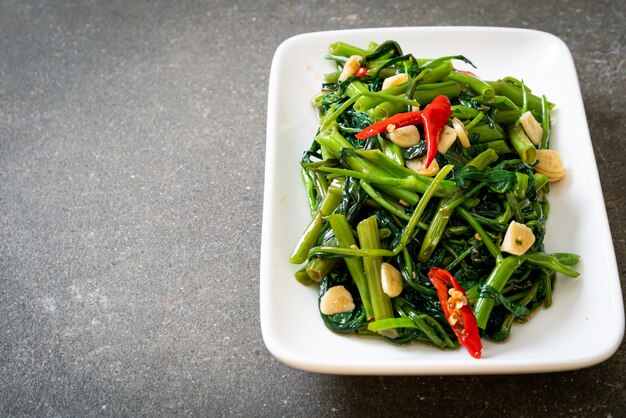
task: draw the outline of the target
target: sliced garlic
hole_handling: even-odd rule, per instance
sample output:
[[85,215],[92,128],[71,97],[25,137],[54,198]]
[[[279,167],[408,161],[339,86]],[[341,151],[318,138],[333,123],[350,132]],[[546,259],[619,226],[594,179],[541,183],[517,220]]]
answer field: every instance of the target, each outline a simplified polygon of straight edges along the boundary
[[401,274],[394,266],[388,263],[381,263],[381,280],[383,292],[391,298],[396,297],[400,295],[403,289],[403,282]]
[[420,135],[417,127],[413,125],[403,126],[405,127],[395,128],[395,127],[387,133],[387,138],[393,142],[401,147],[407,148],[418,144],[420,140]]
[[386,78],[384,81],[382,86],[382,90],[383,90],[402,84],[406,83],[408,80],[408,76],[406,73],[402,73]]
[[539,146],[541,142],[543,134],[543,128],[534,117],[529,110],[521,115],[519,120],[525,133],[535,146]]
[[357,72],[360,67],[360,64],[362,60],[362,57],[357,55],[352,55],[345,63],[341,73],[338,80],[342,81],[353,75]]
[[519,223],[513,220],[509,225],[509,226],[500,247],[501,251],[517,256],[522,255],[532,246],[535,241],[535,237],[531,229],[524,224]]
[[320,298],[320,311],[325,315],[331,315],[339,313],[351,311],[355,309],[355,305],[351,294],[343,285],[337,285],[339,286],[334,286],[328,289],[324,295]]
[[418,174],[423,176],[432,177],[436,176],[440,169],[439,165],[436,160],[433,160],[428,168],[425,167],[426,156],[421,157],[413,159],[405,162],[406,167]]
[[562,159],[559,152],[555,150],[537,150],[537,158],[538,162],[534,169],[538,172],[547,176],[550,182],[555,182],[565,178],[566,173]]
[[437,150],[443,154],[445,154],[454,143],[457,137],[457,133],[455,129],[450,127],[446,125],[443,130],[437,147]]
[[456,117],[452,119],[452,124],[457,133],[460,142],[463,148],[467,148],[471,146],[469,139],[467,129],[466,131],[464,124]]

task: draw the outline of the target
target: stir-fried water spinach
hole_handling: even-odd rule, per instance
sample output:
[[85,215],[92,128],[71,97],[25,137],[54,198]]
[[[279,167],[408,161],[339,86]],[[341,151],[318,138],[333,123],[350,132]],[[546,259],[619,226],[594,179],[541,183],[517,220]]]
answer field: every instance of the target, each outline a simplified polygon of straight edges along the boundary
[[521,81],[511,77],[485,82],[473,73],[455,69],[453,62],[473,63],[461,55],[422,60],[404,52],[396,42],[388,41],[379,45],[372,43],[365,49],[340,42],[331,45],[327,58],[337,64],[337,71],[326,75],[321,94],[312,101],[320,116],[320,126],[309,149],[304,152],[300,166],[312,219],[293,251],[290,262],[304,265],[295,277],[304,284],[319,283],[319,307],[324,324],[334,332],[379,335],[393,343],[425,342],[446,350],[463,344],[473,357],[479,358],[482,350],[481,337],[502,342],[509,336],[513,322],[525,322],[536,309],[551,306],[555,273],[577,278],[578,273],[570,267],[578,264],[579,256],[568,253],[545,253],[543,241],[548,213],[549,184],[566,176],[558,151],[550,150],[550,109],[555,105],[542,96],[537,96]]

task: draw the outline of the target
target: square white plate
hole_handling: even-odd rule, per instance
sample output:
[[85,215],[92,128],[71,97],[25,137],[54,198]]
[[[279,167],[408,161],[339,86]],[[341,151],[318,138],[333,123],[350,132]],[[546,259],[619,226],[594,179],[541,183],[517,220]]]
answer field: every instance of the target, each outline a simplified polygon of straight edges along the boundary
[[[571,54],[564,42],[550,34],[531,30],[475,27],[419,27],[370,29],[309,33],[290,38],[279,46],[273,59],[269,87],[265,183],[260,270],[260,309],[263,338],[270,352],[281,361],[296,368],[325,373],[350,374],[479,374],[545,372],[585,367],[604,361],[617,350],[624,333],[624,312],[617,266],[580,90]],[[552,308],[538,311],[527,324],[514,326],[508,341],[502,344],[485,342],[482,360],[475,360],[463,349],[446,351],[420,344],[396,346],[376,338],[336,335],[324,326],[317,308],[318,286],[304,287],[292,277],[299,267],[288,262],[294,246],[310,219],[304,189],[298,171],[302,152],[310,146],[319,123],[309,101],[319,92],[323,74],[333,71],[333,65],[323,58],[331,42],[342,41],[364,47],[371,41],[381,43],[386,40],[397,40],[404,50],[422,58],[461,54],[473,61],[481,78],[491,80],[511,76],[521,79],[536,92],[544,94],[555,103],[552,146],[561,152],[568,174],[564,180],[551,186],[551,211],[545,243],[548,252],[575,252],[583,257],[577,268],[582,275],[576,279],[557,277]],[[468,68],[456,62],[457,68]]]

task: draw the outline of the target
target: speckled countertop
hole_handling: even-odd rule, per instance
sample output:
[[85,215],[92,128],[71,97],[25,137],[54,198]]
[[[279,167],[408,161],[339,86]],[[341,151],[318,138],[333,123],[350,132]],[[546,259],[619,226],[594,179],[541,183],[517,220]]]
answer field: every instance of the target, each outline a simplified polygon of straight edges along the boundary
[[341,416],[351,413],[383,415],[519,416],[624,416],[626,408],[626,351],[623,344],[611,359],[593,368],[563,373],[514,376],[422,377],[352,377],[317,375],[292,369],[275,361],[263,344],[259,325],[258,294],[267,86],[271,58],[278,44],[294,34],[319,30],[385,26],[448,25],[483,25],[529,27],[554,33],[569,45],[578,70],[622,280],[626,278],[626,219],[623,214],[626,173],[624,35],[625,4],[617,1],[571,2],[434,1],[360,2],[169,2],[84,1],[44,2],[7,0],[0,2],[0,363],[0,415],[188,415]]

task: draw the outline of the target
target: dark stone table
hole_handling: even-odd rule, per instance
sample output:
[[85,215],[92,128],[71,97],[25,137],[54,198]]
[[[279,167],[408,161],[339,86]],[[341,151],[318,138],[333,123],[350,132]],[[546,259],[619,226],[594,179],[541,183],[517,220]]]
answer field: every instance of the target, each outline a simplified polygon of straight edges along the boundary
[[3,1],[0,9],[0,415],[75,416],[108,415],[193,415],[338,416],[359,412],[373,415],[528,416],[625,416],[626,351],[623,346],[606,362],[587,369],[562,373],[513,376],[423,377],[350,377],[309,374],[282,365],[264,348],[259,325],[258,293],[267,89],[271,58],[277,46],[288,37],[302,32],[359,27],[430,25],[490,25],[534,28],[559,35],[571,48],[579,75],[622,280],[626,277],[626,220],[622,213],[626,188],[624,5],[623,1],[483,2],[450,1],[260,2]]

